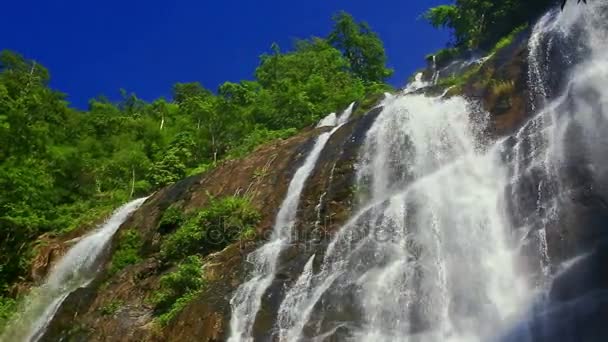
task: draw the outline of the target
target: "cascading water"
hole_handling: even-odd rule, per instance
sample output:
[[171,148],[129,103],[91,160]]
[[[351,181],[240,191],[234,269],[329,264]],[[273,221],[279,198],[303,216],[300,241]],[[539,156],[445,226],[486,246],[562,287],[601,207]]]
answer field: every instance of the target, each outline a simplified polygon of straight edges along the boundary
[[445,100],[417,95],[407,95],[388,98],[381,113],[367,135],[360,162],[357,186],[370,191],[360,210],[337,234],[328,247],[318,272],[313,274],[310,260],[300,278],[287,293],[279,311],[277,322],[280,340],[293,341],[321,336],[335,335],[342,339],[396,341],[404,341],[409,334],[414,341],[471,341],[488,337],[526,302],[526,285],[516,274],[514,251],[509,243],[507,222],[502,205],[502,191],[506,183],[506,170],[501,162],[498,146],[488,151],[479,150],[474,140],[476,126],[470,119],[471,107],[462,97]]
[[332,113],[320,122],[319,126],[336,126],[329,132],[325,132],[318,137],[311,151],[302,165],[296,172],[288,187],[287,194],[276,217],[271,240],[261,247],[248,255],[247,260],[254,268],[250,279],[239,287],[231,300],[232,314],[230,325],[231,329],[229,341],[252,341],[251,332],[258,311],[260,307],[263,294],[273,281],[276,271],[277,264],[281,253],[292,240],[292,231],[295,221],[301,193],[307,180],[314,168],[319,157],[331,135],[347,122],[353,110],[354,104],[353,102],[343,114],[338,118]]
[[[358,212],[333,238],[316,273],[312,266],[319,256],[313,255],[283,301],[276,323],[280,340],[291,341],[330,337],[347,340],[418,341],[483,341],[496,339],[526,313],[538,293],[546,292],[553,276],[547,241],[547,227],[556,224],[568,193],[563,174],[564,163],[588,162],[592,164],[592,181],[607,180],[608,171],[601,159],[608,151],[608,138],[600,133],[607,125],[608,114],[603,104],[608,103],[608,36],[606,32],[606,5],[596,2],[589,9],[571,8],[563,16],[551,11],[535,26],[529,46],[531,106],[542,109],[512,137],[500,140],[486,150],[479,149],[473,139],[475,127],[470,118],[471,109],[463,99],[455,98],[446,101],[413,95],[389,98],[382,113],[368,133],[361,159],[357,185],[368,192]],[[575,52],[553,50],[575,41],[569,34],[576,30],[584,31],[584,45],[567,45],[573,50],[589,53],[578,60]],[[562,66],[573,67],[572,75],[551,75],[556,58]],[[555,97],[559,83],[562,78],[569,81],[564,95]],[[535,334],[526,332],[508,341],[533,341]],[[587,160],[572,154],[575,148],[583,148]]]
[[106,250],[109,242],[118,229],[133,212],[142,205],[147,198],[142,198],[130,202],[117,209],[109,219],[90,234],[82,238],[72,247],[68,251],[51,270],[44,284],[37,288],[33,289],[23,305],[23,311],[18,313],[16,318],[8,327],[6,332],[1,336],[0,341],[14,341],[35,342],[41,337],[55,314],[69,294],[79,288],[87,286],[94,278],[99,266],[99,259]]
[[[608,106],[608,2],[594,1],[585,6],[568,5],[563,14],[550,13],[541,19],[534,29],[529,44],[529,81],[532,107],[541,109],[514,137],[515,143],[513,148],[512,207],[514,222],[523,231],[525,255],[538,253],[539,267],[532,267],[532,273],[540,276],[536,285],[540,293],[530,312],[530,317],[517,326],[504,341],[604,341],[608,337],[602,326],[602,305],[606,305],[606,300],[596,279],[584,275],[585,270],[602,260],[602,241],[606,240],[604,219],[606,207],[602,204],[607,195],[608,169],[605,158],[608,153]],[[594,201],[600,201],[600,209],[593,209]],[[563,262],[573,257],[576,262]],[[558,260],[551,260],[553,254]]]

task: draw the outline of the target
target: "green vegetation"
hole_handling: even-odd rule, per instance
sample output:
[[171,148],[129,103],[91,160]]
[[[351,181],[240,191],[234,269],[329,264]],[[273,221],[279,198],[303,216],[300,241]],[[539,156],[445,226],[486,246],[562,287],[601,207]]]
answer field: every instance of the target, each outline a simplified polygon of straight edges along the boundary
[[108,303],[102,307],[101,306],[100,311],[101,315],[105,316],[109,316],[113,315],[119,311],[120,309],[124,304],[121,300],[113,300]]
[[446,88],[450,87],[454,87],[459,89],[463,87],[472,77],[478,73],[481,68],[482,64],[476,64],[470,67],[466,71],[461,74],[445,78],[439,80],[438,85]]
[[528,24],[523,24],[525,25],[520,26],[514,30],[508,35],[499,40],[491,51],[492,54],[494,54],[506,47],[512,44],[514,40],[517,36],[518,35],[526,29],[528,28]]
[[336,48],[340,50],[347,59],[350,64],[350,71],[368,84],[378,83],[382,84],[393,74],[393,70],[386,67],[386,57],[383,44],[375,32],[373,32],[369,25],[364,22],[356,22],[352,16],[344,12],[342,12],[334,16],[334,29],[329,36],[329,42]]
[[489,83],[491,83],[491,89],[492,93],[495,97],[499,97],[506,94],[510,94],[514,92],[515,86],[514,82],[512,80],[506,81],[493,80]]
[[551,6],[555,4],[555,0],[540,0],[536,1],[522,0],[495,1],[491,0],[456,0],[450,5],[442,5],[429,9],[423,16],[435,27],[445,27],[451,29],[453,34],[452,46],[459,48],[481,48],[489,51],[501,38],[508,35],[513,29],[530,23]]
[[453,60],[463,53],[463,48],[449,47],[440,50],[435,53],[427,55],[426,58],[428,60],[432,60],[433,57],[435,57],[435,62],[438,66],[442,66],[448,62]]
[[[335,17],[335,26],[326,38],[311,38],[297,41],[291,50],[283,50],[274,43],[268,54],[263,55],[252,79],[236,83],[226,82],[213,92],[196,82],[174,84],[172,98],[145,102],[132,93],[121,90],[121,100],[113,102],[102,96],[91,100],[86,111],[71,109],[65,95],[49,87],[50,73],[41,65],[14,52],[4,51],[0,54],[0,189],[0,296],[9,296],[8,286],[26,279],[35,240],[43,233],[59,234],[86,224],[92,224],[128,199],[145,194],[190,175],[208,170],[225,158],[238,158],[253,150],[258,145],[274,139],[286,138],[302,128],[311,125],[328,113],[344,109],[349,103],[389,88],[384,82],[390,75],[382,42],[367,24],[357,22],[349,14],[341,13]],[[122,267],[133,260],[133,254],[116,263]]]
[[14,299],[0,296],[0,333],[2,332],[5,326],[8,321],[14,314],[17,308],[17,301]]
[[247,198],[231,196],[217,199],[211,199],[207,207],[190,217],[171,235],[164,240],[161,249],[161,257],[167,261],[179,260],[189,255],[200,253],[206,254],[214,251],[221,250],[244,235],[249,236],[260,219],[260,214],[252,206]]
[[201,259],[197,256],[190,256],[177,266],[176,270],[161,277],[160,282],[160,289],[151,295],[151,302],[155,307],[155,313],[159,322],[164,325],[176,316],[200,291],[204,287],[203,266]]
[[165,234],[173,231],[184,223],[185,217],[181,209],[174,204],[172,204],[164,211],[162,216],[157,226],[157,230],[162,234]]
[[128,266],[135,264],[141,261],[140,251],[143,245],[143,242],[141,237],[137,230],[131,229],[122,232],[120,236],[117,248],[113,254],[111,262],[110,274],[114,274],[127,267]]

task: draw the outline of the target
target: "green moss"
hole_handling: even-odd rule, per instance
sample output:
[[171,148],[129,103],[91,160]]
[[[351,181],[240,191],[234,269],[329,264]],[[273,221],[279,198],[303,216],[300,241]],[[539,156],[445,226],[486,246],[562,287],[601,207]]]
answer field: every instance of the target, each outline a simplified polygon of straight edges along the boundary
[[160,288],[152,294],[150,301],[155,307],[155,314],[159,323],[164,326],[175,317],[190,302],[198,295],[205,285],[202,268],[203,266],[202,260],[197,256],[190,256],[184,260],[181,264],[179,264],[176,270],[161,277],[160,282]]
[[139,263],[142,259],[139,254],[143,244],[140,234],[135,229],[130,229],[122,232],[122,233],[119,239],[118,246],[112,257],[110,270],[110,274],[115,274],[128,266]]
[[251,205],[248,199],[243,197],[230,196],[218,199],[211,199],[209,205],[199,212],[188,219],[161,244],[161,258],[166,261],[174,261],[193,254],[200,253],[205,254],[222,249],[231,243],[239,239],[244,232],[251,231],[259,221],[261,216]]

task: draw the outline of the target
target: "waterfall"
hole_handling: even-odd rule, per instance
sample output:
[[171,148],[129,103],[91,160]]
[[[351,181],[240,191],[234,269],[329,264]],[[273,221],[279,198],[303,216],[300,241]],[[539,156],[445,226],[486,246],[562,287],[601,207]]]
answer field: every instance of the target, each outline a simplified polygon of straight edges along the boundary
[[336,119],[333,113],[320,122],[324,125],[328,124],[329,118],[334,121],[329,124],[335,127],[329,132],[325,132],[318,137],[311,151],[302,165],[295,173],[289,185],[286,197],[283,201],[276,217],[271,239],[261,247],[247,256],[247,260],[254,268],[249,280],[240,286],[236,291],[231,300],[232,314],[230,324],[230,336],[229,341],[252,341],[251,332],[258,311],[261,305],[262,297],[266,290],[271,284],[275,276],[278,260],[281,253],[291,242],[293,227],[295,223],[301,193],[308,178],[312,172],[321,153],[330,137],[343,125],[348,121],[354,107],[354,102]]
[[117,209],[109,219],[89,234],[81,238],[53,267],[44,283],[37,288],[33,289],[23,304],[23,309],[8,327],[0,340],[5,341],[21,341],[34,342],[43,336],[44,332],[65,299],[76,289],[87,286],[94,278],[100,266],[99,259],[107,249],[108,244],[118,229],[134,211],[140,207],[147,198],[142,198],[130,202]]
[[385,99],[384,109],[367,134],[358,169],[357,186],[368,191],[359,211],[336,235],[327,248],[319,272],[314,275],[307,266],[295,285],[286,293],[277,322],[280,340],[295,341],[310,338],[304,330],[315,336],[334,334],[344,339],[361,340],[403,341],[408,333],[422,341],[460,341],[483,340],[515,315],[526,300],[526,283],[516,275],[515,250],[510,242],[502,197],[507,179],[507,170],[501,161],[499,144],[484,152],[474,141],[475,131],[482,128],[478,120],[472,120],[473,107],[462,98],[442,99],[409,94]]

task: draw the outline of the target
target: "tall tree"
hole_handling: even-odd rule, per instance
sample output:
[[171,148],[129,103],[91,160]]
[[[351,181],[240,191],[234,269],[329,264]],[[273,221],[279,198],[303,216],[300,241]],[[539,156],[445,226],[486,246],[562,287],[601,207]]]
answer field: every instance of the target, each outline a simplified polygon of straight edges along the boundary
[[370,26],[364,22],[356,22],[352,16],[345,12],[341,12],[333,17],[334,27],[328,38],[330,44],[342,52],[349,62],[352,72],[367,83],[382,83],[393,74],[393,70],[386,67],[386,63],[387,59],[383,43],[375,32],[371,30]]

